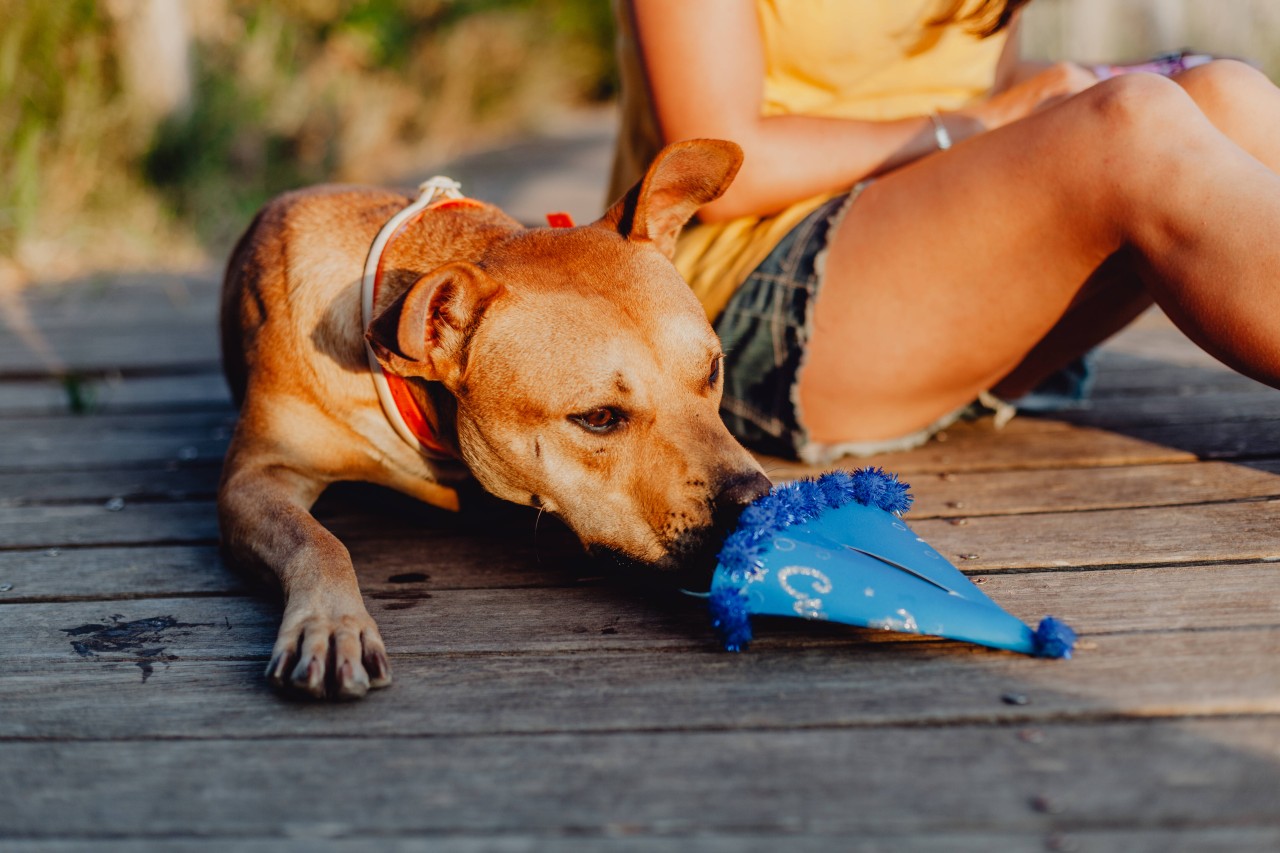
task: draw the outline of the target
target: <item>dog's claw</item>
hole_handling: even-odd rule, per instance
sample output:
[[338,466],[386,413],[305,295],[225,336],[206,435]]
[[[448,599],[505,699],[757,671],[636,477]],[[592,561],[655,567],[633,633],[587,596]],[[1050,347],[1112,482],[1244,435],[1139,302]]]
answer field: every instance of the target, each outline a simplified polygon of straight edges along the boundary
[[337,694],[340,698],[349,699],[355,699],[364,697],[370,688],[370,680],[363,668],[357,670],[352,663],[348,661],[342,664],[337,674]]
[[274,687],[291,690],[316,698],[358,699],[366,695],[371,688],[385,687],[391,681],[389,665],[381,638],[371,617],[364,612],[328,616],[287,612],[265,677]]
[[379,688],[387,686],[391,683],[392,679],[389,662],[384,651],[379,649],[365,655],[365,665],[370,675],[370,687]]
[[293,672],[291,678],[291,683],[293,687],[316,698],[325,698],[325,662],[317,656],[299,661]]
[[291,669],[290,653],[282,651],[274,654],[266,670],[265,676],[273,686],[282,687],[286,684],[285,674]]

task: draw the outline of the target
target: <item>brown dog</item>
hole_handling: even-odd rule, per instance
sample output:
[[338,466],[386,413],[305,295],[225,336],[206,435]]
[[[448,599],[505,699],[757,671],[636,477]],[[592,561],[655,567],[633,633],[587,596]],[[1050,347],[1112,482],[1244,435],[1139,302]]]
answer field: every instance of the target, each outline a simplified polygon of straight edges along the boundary
[[[742,152],[730,142],[697,140],[670,145],[659,154],[643,180],[598,221],[582,228],[526,229],[494,207],[470,201],[429,208],[389,243],[381,260],[381,288],[367,329],[361,319],[361,271],[375,234],[411,200],[398,193],[368,188],[324,187],[287,194],[266,205],[229,260],[222,305],[223,364],[242,413],[228,452],[218,500],[223,542],[232,561],[277,577],[285,598],[284,616],[267,674],[270,682],[321,696],[357,697],[391,682],[389,666],[378,628],[364,606],[348,551],[308,510],[332,481],[359,480],[382,484],[438,506],[457,508],[453,485],[469,475],[498,498],[542,508],[560,517],[590,549],[607,550],[659,568],[671,568],[709,536],[717,508],[748,503],[770,486],[757,464],[719,419],[721,349],[701,307],[669,261],[678,232],[698,207],[720,196],[738,169]],[[445,452],[426,452],[400,436],[380,403],[366,355],[366,337],[383,371],[398,377]]]

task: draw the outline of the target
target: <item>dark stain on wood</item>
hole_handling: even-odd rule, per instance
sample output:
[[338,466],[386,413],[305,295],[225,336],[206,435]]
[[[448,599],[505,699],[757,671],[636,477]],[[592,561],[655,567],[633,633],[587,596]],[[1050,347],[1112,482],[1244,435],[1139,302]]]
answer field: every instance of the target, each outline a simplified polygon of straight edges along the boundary
[[422,583],[430,580],[430,575],[420,572],[408,572],[388,576],[387,582],[397,584]]
[[[214,623],[184,623],[171,616],[152,617],[125,622],[120,615],[112,615],[105,622],[84,624],[75,627],[59,629],[69,637],[73,650],[82,658],[95,658],[101,655],[120,655],[134,658],[134,663],[141,671],[143,684],[154,674],[154,661],[168,662],[180,659],[176,655],[166,654],[167,645],[157,645],[168,642],[174,630],[199,627],[212,627]],[[187,632],[181,631],[175,636],[184,636]]]

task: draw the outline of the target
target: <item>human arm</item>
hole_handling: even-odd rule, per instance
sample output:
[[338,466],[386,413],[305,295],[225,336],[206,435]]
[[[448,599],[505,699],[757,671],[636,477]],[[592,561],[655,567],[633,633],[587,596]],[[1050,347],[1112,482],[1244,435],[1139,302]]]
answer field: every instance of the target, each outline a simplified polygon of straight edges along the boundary
[[[848,187],[866,177],[892,169],[937,150],[933,124],[928,115],[889,121],[865,121],[802,115],[761,115],[765,60],[754,4],[740,0],[634,0],[635,26],[661,131],[666,141],[705,136],[732,139],[743,147],[746,159],[741,173],[724,197],[699,211],[705,222],[773,212],[802,199]],[[953,141],[958,141],[1027,114],[1046,99],[1083,89],[1065,75],[1044,77],[1018,85],[970,109],[946,113],[942,118]]]

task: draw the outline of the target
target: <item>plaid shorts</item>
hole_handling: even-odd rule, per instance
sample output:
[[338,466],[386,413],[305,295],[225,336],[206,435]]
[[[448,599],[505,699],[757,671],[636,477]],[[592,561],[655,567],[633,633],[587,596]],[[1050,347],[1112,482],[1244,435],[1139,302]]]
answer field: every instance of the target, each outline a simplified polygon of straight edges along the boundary
[[825,202],[791,230],[737,290],[713,325],[726,353],[721,416],[732,433],[748,448],[763,453],[823,465],[846,455],[868,455],[918,446],[960,418],[995,414],[998,421],[1008,420],[1016,409],[1045,412],[1071,407],[1086,397],[1092,378],[1091,359],[1087,354],[1052,376],[1031,394],[1011,404],[984,393],[978,399],[914,433],[882,441],[821,445],[811,440],[799,418],[797,380],[812,332],[812,308],[822,281],[824,257],[830,235],[867,182]]

